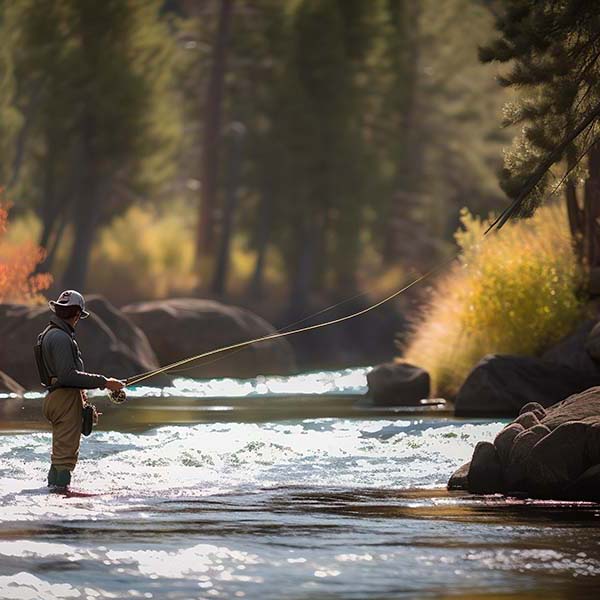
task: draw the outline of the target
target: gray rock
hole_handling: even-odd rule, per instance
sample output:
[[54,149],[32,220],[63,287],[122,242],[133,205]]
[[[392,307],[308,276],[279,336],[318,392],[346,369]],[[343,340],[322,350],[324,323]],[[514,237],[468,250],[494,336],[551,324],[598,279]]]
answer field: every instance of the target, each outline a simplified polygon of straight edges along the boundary
[[[77,326],[77,341],[83,355],[86,370],[114,377],[125,378],[141,372],[157,368],[159,364],[144,334],[104,299],[97,297],[90,302],[91,313],[89,318],[81,321]],[[51,314],[47,306],[37,307],[3,303],[0,307],[0,363],[4,371],[28,390],[41,389],[33,354],[33,347],[39,333],[47,326]],[[111,325],[107,324],[100,315],[106,316]]]
[[587,425],[582,422],[574,421],[562,424],[553,431],[546,435],[532,448],[528,468],[528,490],[533,496],[543,498],[559,498],[563,497],[569,485],[581,476],[587,467],[584,454],[586,441]]
[[523,412],[522,410],[518,418],[513,422],[521,425],[525,429],[530,429],[536,425],[540,422],[534,412]]
[[505,491],[522,493],[534,498],[544,498],[600,501],[600,386],[569,397],[553,406],[548,407],[540,422],[524,430],[523,425],[532,425],[537,419],[533,413],[538,407],[528,406],[534,410],[524,413],[500,432],[494,441],[495,456],[487,442],[482,442],[475,448],[467,480],[460,480],[472,493],[487,493],[499,487],[499,482],[503,482]]
[[509,462],[510,453],[516,437],[525,430],[523,425],[515,422],[510,424],[499,433],[497,435],[493,442],[499,457],[501,463],[505,468]]
[[429,398],[430,388],[430,378],[428,373],[419,367],[406,363],[396,363],[392,362],[377,366],[367,374],[367,380],[369,393],[375,404],[386,405],[411,405],[418,404],[421,399]]
[[447,485],[447,490],[469,490],[468,479],[468,475],[470,467],[471,462],[467,462],[456,470],[450,478]]
[[536,402],[530,402],[523,406],[520,411],[518,415],[524,414],[528,412],[532,412],[540,420],[546,415],[546,411],[542,405]]
[[507,488],[510,492],[528,490],[528,480],[530,456],[533,448],[547,433],[546,429],[539,429],[533,428],[524,431],[515,437],[504,472]]
[[489,442],[479,442],[476,446],[471,461],[467,477],[469,491],[480,494],[503,493],[505,488],[503,469],[494,445]]
[[573,482],[565,491],[565,498],[573,500],[579,500],[596,502],[600,502],[600,464],[596,464],[588,469]]
[[590,351],[590,342],[595,349],[599,344],[598,335],[600,335],[600,328],[595,332],[593,337],[591,332],[594,331],[595,320],[587,320],[578,326],[574,332],[564,337],[554,346],[544,353],[541,357],[544,361],[571,368],[577,371],[594,375],[600,371],[600,367],[594,360]]
[[600,368],[599,364],[600,362],[600,322],[597,322],[587,334],[585,338],[584,345],[585,352],[592,361],[593,365],[597,368]]
[[549,407],[570,395],[600,384],[600,371],[596,374],[584,373],[567,366],[555,364],[530,357],[491,355],[484,358],[470,373],[457,395],[455,406],[456,416],[484,416],[491,417],[516,416],[525,405],[534,401],[545,407]]
[[[178,298],[137,303],[125,306],[122,310],[147,336],[162,366],[185,358],[227,346],[274,334],[276,330],[268,323],[246,309],[225,305],[215,301],[191,298]],[[289,374],[295,372],[295,361],[292,349],[286,339],[281,338],[253,344],[227,353],[222,353],[186,366],[184,370],[172,373],[184,377],[200,378],[215,377],[251,377],[261,374]]]

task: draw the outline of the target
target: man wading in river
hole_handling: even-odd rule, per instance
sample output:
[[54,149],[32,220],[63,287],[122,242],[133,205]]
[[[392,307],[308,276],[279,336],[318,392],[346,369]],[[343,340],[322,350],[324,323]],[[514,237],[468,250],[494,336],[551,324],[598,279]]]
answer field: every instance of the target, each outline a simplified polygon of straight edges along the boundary
[[71,471],[75,468],[78,458],[82,428],[83,408],[86,397],[85,389],[106,388],[112,391],[122,390],[125,383],[119,380],[85,372],[81,354],[74,337],[75,327],[80,319],[89,317],[83,296],[78,291],[68,290],[61,293],[57,301],[49,301],[50,310],[55,314],[51,316],[49,325],[38,337],[36,349],[36,360],[42,383],[49,392],[43,403],[43,414],[52,425],[52,444],[51,465],[48,475],[48,487],[65,488],[71,483]]

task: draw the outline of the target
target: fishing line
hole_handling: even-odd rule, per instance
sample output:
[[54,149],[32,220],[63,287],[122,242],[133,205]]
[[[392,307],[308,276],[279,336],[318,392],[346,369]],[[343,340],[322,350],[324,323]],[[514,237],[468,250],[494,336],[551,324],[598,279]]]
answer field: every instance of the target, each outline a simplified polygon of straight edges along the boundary
[[[461,255],[460,250],[405,286],[376,303],[356,312],[328,321],[289,331],[280,330],[276,333],[214,349],[172,363],[154,370],[141,373],[126,380],[126,386],[136,385],[154,376],[171,371],[183,371],[179,367],[215,355],[234,350],[239,350],[247,346],[258,343],[290,336],[330,326],[356,318],[374,310],[397,297],[419,283],[427,279],[450,264]],[[323,309],[296,322],[281,329],[286,329],[351,301],[368,293],[363,292]],[[498,231],[490,226],[482,236],[482,243],[487,238],[489,234]],[[208,365],[217,361],[209,361]]]
[[[285,332],[281,332],[233,344],[205,352],[170,364],[151,371],[134,376],[126,380],[126,386],[136,385],[145,380],[160,374],[182,366],[186,364],[225,352],[245,347],[253,344],[294,335],[326,327],[359,317],[377,308],[390,301],[444,268],[461,255],[457,252],[405,286],[376,303],[366,308],[348,315],[313,325]],[[346,300],[337,304],[342,304],[350,300]],[[325,312],[328,308],[319,312]]]
[[[370,293],[369,291],[365,291],[328,306],[314,313],[308,315],[277,329],[275,333],[281,333],[290,328],[298,325],[350,302],[351,302]],[[225,356],[219,357],[209,361],[203,362],[199,364],[180,368],[169,369],[170,373],[178,373],[201,367],[208,366],[227,358],[228,358],[243,350],[243,348],[239,348]],[[137,376],[140,376],[147,373],[144,373]]]

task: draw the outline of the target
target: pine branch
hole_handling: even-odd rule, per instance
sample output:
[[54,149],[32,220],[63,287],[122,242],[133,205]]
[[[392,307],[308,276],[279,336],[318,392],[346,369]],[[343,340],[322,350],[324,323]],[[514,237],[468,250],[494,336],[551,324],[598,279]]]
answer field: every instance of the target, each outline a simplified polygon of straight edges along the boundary
[[558,145],[554,149],[538,167],[528,179],[520,193],[515,199],[510,206],[505,209],[489,226],[485,233],[486,235],[493,229],[500,229],[511,218],[518,212],[529,195],[548,171],[560,158],[566,147],[570,144],[598,118],[600,117],[600,101],[588,114],[574,130]]

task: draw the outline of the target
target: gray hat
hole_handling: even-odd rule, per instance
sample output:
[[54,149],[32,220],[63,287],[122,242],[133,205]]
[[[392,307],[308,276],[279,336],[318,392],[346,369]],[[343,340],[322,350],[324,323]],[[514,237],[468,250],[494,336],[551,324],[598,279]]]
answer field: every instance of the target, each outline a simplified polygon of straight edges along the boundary
[[50,311],[55,312],[55,306],[59,305],[62,306],[78,306],[81,310],[80,318],[85,319],[90,315],[85,309],[85,301],[83,296],[78,292],[74,290],[65,290],[60,295],[56,301],[49,301]]

